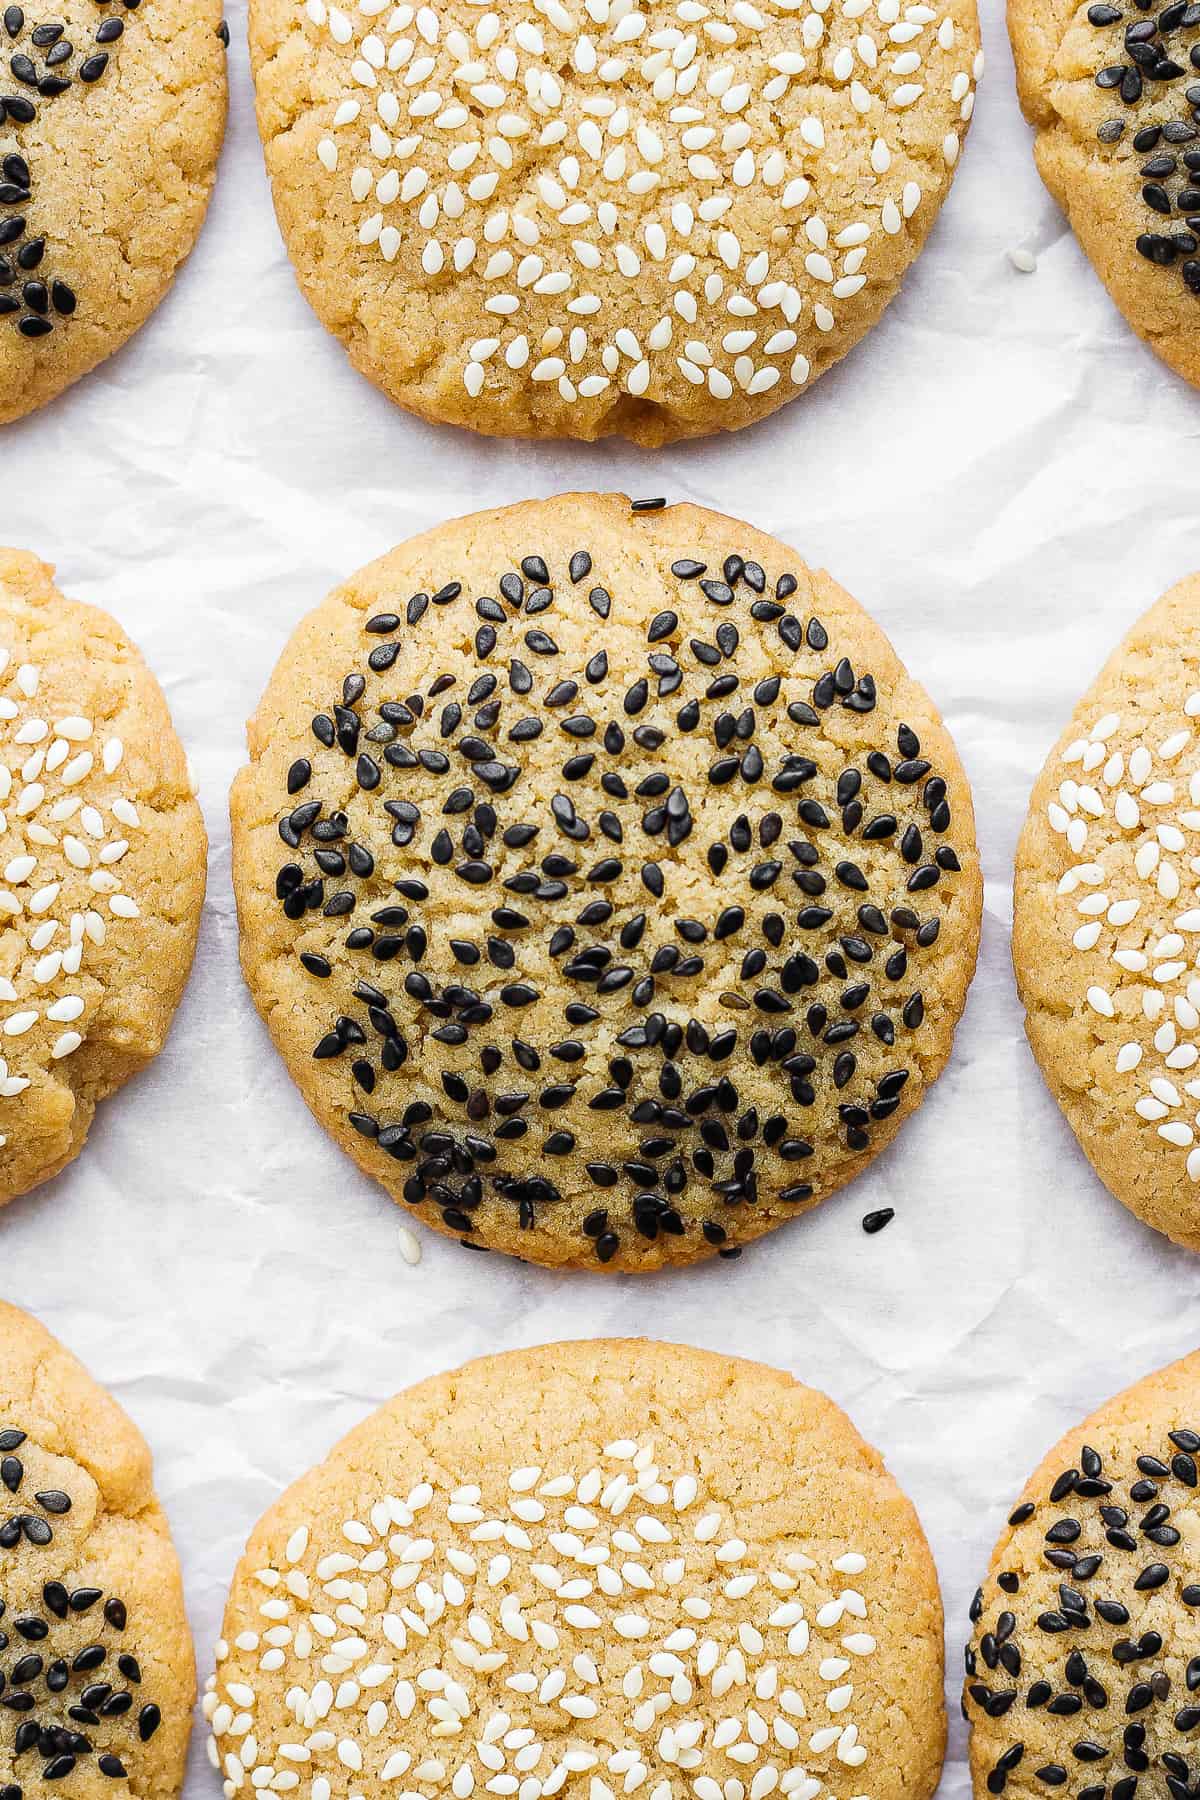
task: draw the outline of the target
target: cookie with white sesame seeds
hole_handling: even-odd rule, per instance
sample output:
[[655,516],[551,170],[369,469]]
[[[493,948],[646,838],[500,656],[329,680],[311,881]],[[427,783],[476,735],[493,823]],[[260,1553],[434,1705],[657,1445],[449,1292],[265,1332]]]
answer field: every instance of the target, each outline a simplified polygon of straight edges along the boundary
[[0,0],[0,45],[5,61],[5,91],[0,94],[0,425],[44,404],[120,347],[142,325],[162,299],[200,230],[215,174],[226,114],[225,43],[219,0]]
[[1194,1353],[1122,1391],[1060,1439],[1028,1481],[993,1552],[987,1576],[971,1604],[963,1704],[971,1729],[970,1759],[975,1795],[1046,1800],[1061,1791],[1082,1800],[1134,1800],[1134,1794],[1182,1797],[1195,1788],[1200,1704],[1200,1589],[1195,1577],[1200,1525],[1200,1354]]
[[935,1569],[915,1512],[876,1454],[832,1401],[774,1368],[670,1344],[630,1340],[565,1343],[489,1357],[411,1388],[381,1407],[276,1502],[255,1529],[234,1578],[204,1709],[227,1800],[259,1790],[309,1800],[375,1800],[400,1791],[419,1800],[463,1800],[487,1794],[536,1800],[640,1794],[654,1800],[847,1800],[931,1800],[944,1752],[942,1613]]
[[1159,1232],[1200,1250],[1200,729],[1200,575],[1179,583],[1137,621],[1083,697],[1038,777],[1017,852],[1014,899],[1013,958],[1030,1042],[1048,1084],[1098,1175],[1118,1199]]
[[1200,10],[1189,0],[1176,0],[1162,8],[1104,0],[1008,0],[1008,19],[1023,112],[1036,132],[1034,151],[1038,169],[1115,304],[1139,336],[1181,377],[1200,387]]
[[163,693],[137,650],[111,616],[62,596],[49,567],[25,552],[0,549],[0,1205],[49,1178],[80,1153],[97,1104],[152,1060],[161,1047],[191,967],[205,885],[207,842],[184,753],[173,730]]
[[952,181],[982,65],[975,0],[716,0],[501,0],[486,9],[472,0],[250,0],[250,37],[259,119],[280,227],[303,292],[358,368],[400,404],[426,418],[497,435],[594,439],[616,433],[647,446],[749,425],[805,390],[877,321],[921,247]]
[[0,1794],[7,1800],[46,1800],[64,1792],[83,1800],[176,1800],[182,1785],[195,1691],[194,1663],[178,1564],[153,1483],[150,1452],[131,1420],[70,1353],[31,1316],[0,1301]]
[[808,570],[784,544],[711,511],[579,493],[446,523],[359,572],[297,627],[249,727],[250,758],[230,799],[243,972],[276,1043],[315,1116],[396,1201],[472,1248],[496,1248],[538,1263],[646,1270],[737,1250],[831,1194],[888,1144],[945,1065],[976,959],[981,893],[970,793],[954,748],[927,694],[908,676],[879,628],[829,576]]

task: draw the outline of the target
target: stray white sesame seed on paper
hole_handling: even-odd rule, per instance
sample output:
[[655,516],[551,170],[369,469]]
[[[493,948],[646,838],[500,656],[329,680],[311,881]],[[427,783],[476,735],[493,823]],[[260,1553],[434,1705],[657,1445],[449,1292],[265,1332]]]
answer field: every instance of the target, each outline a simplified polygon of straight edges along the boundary
[[[595,436],[619,432],[647,445],[747,424],[797,393],[856,342],[894,293],[950,186],[982,67],[974,0],[719,0],[533,0],[494,9],[484,0],[362,0],[346,8],[325,0],[255,0],[251,26],[262,105],[282,98],[297,56],[322,72],[306,130],[267,146],[280,219],[308,297],[338,330],[347,296],[324,293],[342,278],[365,302],[355,328],[355,359],[401,402],[426,415],[501,434]],[[324,212],[347,241],[309,269],[304,242]],[[297,37],[287,59],[274,51]]]

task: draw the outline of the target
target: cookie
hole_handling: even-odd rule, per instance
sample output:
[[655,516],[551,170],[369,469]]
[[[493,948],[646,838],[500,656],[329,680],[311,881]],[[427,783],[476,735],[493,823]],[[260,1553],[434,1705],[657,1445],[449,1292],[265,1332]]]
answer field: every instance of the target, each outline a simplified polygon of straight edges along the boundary
[[1008,18],[1023,111],[1036,132],[1035,153],[1038,169],[1116,305],[1141,338],[1181,376],[1200,386],[1200,35],[1200,16],[1193,5],[1171,4],[1160,10],[1105,0],[1077,6],[1062,0],[1008,0]]
[[225,33],[219,0],[25,0],[0,6],[0,344],[0,423],[9,422],[44,404],[120,347],[160,302],[198,233],[212,187],[225,119]]
[[7,1800],[43,1800],[59,1792],[86,1800],[137,1795],[143,1800],[172,1800],[181,1789],[195,1690],[193,1658],[178,1564],[153,1484],[149,1450],[131,1421],[74,1358],[32,1317],[0,1302],[0,1794]]
[[297,1800],[375,1800],[402,1792],[417,1800],[643,1794],[654,1800],[731,1800],[777,1793],[791,1800],[931,1800],[943,1759],[942,1616],[934,1565],[915,1513],[875,1453],[831,1401],[772,1368],[648,1341],[565,1343],[491,1357],[402,1393],[373,1414],[273,1506],[255,1530],[232,1585],[216,1673],[204,1703],[227,1796],[297,1792]]
[[162,692],[134,646],[108,614],[65,598],[54,586],[51,569],[29,554],[0,548],[0,1042],[0,1204],[56,1174],[82,1148],[97,1103],[149,1063],[160,1050],[191,966],[205,884],[206,837],[182,747],[175,736]]
[[1082,700],[1039,776],[1018,848],[1014,900],[1013,955],[1029,1040],[1051,1089],[1099,1177],[1124,1204],[1166,1236],[1200,1250],[1200,733],[1200,576],[1178,584],[1135,624]]
[[488,10],[470,0],[362,0],[344,8],[327,0],[250,0],[250,32],[259,121],[280,226],[303,293],[364,374],[415,414],[490,434],[593,439],[616,433],[647,446],[751,424],[807,388],[862,337],[898,290],[948,191],[982,70],[975,0],[901,6],[900,0],[858,0],[831,10],[825,0],[523,0]]
[[1181,1795],[1195,1784],[1200,1708],[1200,1598],[1195,1552],[1200,1533],[1197,1487],[1200,1450],[1200,1354],[1194,1354],[1126,1389],[1065,1436],[1030,1478],[993,1553],[988,1575],[970,1610],[974,1629],[967,1651],[964,1708],[971,1725],[970,1758],[976,1796],[1048,1797],[1062,1792],[1077,1800],[1133,1800],[1134,1795]]
[[496,1247],[538,1262],[644,1269],[732,1250],[827,1196],[888,1143],[944,1065],[976,957],[981,888],[967,781],[937,713],[871,620],[827,575],[810,572],[784,544],[691,505],[641,512],[622,497],[583,494],[513,507],[442,525],[361,571],[298,626],[249,728],[250,761],[233,786],[234,869],[246,980],[311,1110],[364,1169],[422,1218],[477,1248]]

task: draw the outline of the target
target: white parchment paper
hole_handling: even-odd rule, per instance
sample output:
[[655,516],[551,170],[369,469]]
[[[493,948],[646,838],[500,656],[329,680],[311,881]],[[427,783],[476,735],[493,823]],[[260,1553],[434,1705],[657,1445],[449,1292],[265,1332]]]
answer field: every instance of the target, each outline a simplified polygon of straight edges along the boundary
[[[210,892],[195,973],[167,1049],[153,1069],[104,1107],[80,1161],[0,1216],[0,1293],[40,1314],[127,1406],[149,1437],[183,1563],[202,1670],[207,1668],[229,1573],[248,1530],[273,1496],[391,1391],[480,1353],[569,1335],[652,1334],[766,1359],[829,1391],[882,1450],[917,1504],[938,1558],[949,1621],[952,1739],[944,1795],[967,1793],[956,1691],[967,1604],[1012,1496],[1051,1440],[1119,1386],[1200,1343],[1200,1261],[1151,1234],[1105,1193],[1078,1152],[1026,1049],[1008,961],[1010,861],[1032,778],[1078,695],[1124,629],[1170,582],[1200,566],[1200,400],[1139,345],[1113,309],[1037,179],[1015,99],[999,0],[984,0],[989,72],[953,195],[902,296],[868,340],[815,389],[754,430],[669,451],[493,442],[426,426],[396,410],[353,371],[297,294],[274,224],[253,121],[242,0],[231,0],[233,107],[221,178],[200,247],[153,321],[122,354],[45,411],[0,435],[0,538],[56,561],[65,590],[115,612],[156,668],[197,769],[212,841]],[[397,1253],[401,1213],[326,1140],[286,1078],[237,973],[225,793],[244,752],[243,723],[292,624],[342,576],[443,517],[573,486],[689,498],[748,518],[828,567],[873,611],[944,712],[973,780],[988,887],[982,962],[948,1073],[890,1152],[825,1207],[730,1262],[651,1279],[560,1275],[466,1253],[419,1227],[425,1256],[414,1270]],[[217,1793],[197,1736],[187,1800]],[[898,1217],[880,1237],[862,1235],[861,1214],[888,1204]],[[1016,273],[1008,250],[1033,249],[1038,271]]]

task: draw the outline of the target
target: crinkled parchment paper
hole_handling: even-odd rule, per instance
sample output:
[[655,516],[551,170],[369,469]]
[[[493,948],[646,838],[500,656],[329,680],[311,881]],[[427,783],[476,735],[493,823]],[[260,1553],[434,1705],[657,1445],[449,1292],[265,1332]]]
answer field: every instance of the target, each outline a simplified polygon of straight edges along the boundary
[[[1008,959],[1010,861],[1032,778],[1079,693],[1132,619],[1177,577],[1200,566],[1200,400],[1133,339],[1041,189],[1018,111],[998,0],[985,0],[989,72],[953,195],[903,294],[871,337],[812,391],[754,430],[653,455],[623,447],[503,444],[429,427],[398,412],[356,374],[298,296],[278,239],[253,124],[241,0],[234,0],[230,134],[209,224],[171,296],[133,345],[54,405],[0,436],[0,538],[54,560],[66,591],[114,611],[157,669],[195,764],[212,839],[210,894],[195,974],[166,1051],[152,1070],[104,1107],[80,1162],[0,1215],[0,1292],[41,1314],[127,1406],[149,1437],[183,1562],[202,1667],[217,1633],[226,1581],[247,1531],[274,1495],[392,1390],[480,1353],[572,1334],[650,1333],[772,1361],[832,1393],[883,1452],[919,1507],[938,1559],[949,1618],[953,1726],[945,1794],[966,1793],[956,1692],[966,1608],[1012,1494],[1057,1433],[1124,1382],[1200,1344],[1200,1260],[1154,1237],[1100,1188],[1051,1102],[1025,1045]],[[973,779],[988,886],[982,962],[948,1073],[895,1146],[849,1190],[734,1261],[649,1279],[562,1275],[472,1256],[424,1230],[419,1268],[400,1258],[400,1213],[322,1136],[279,1065],[237,973],[225,793],[244,752],[243,723],[290,628],[340,577],[434,520],[572,485],[687,498],[747,517],[831,569],[875,614],[945,713]],[[196,1740],[189,1800],[217,1792]],[[898,1216],[880,1237],[863,1236],[860,1216],[888,1204]],[[1035,251],[1036,273],[1014,270],[1011,248]]]

